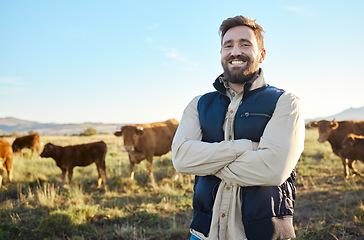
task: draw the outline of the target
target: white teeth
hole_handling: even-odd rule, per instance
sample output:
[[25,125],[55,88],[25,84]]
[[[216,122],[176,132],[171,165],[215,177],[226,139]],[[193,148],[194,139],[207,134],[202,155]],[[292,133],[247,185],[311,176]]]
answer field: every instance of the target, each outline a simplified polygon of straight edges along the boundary
[[235,65],[242,64],[245,62],[240,60],[234,60],[236,61],[232,61],[231,64]]

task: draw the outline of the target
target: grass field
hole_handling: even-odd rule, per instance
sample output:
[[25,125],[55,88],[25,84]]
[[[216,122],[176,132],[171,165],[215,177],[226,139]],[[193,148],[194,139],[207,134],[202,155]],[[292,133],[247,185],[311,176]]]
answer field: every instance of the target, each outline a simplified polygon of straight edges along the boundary
[[[45,144],[49,142],[62,146],[103,140],[107,143],[108,149],[106,161],[109,192],[96,188],[97,180],[96,166],[94,164],[84,168],[75,167],[72,186],[61,186],[61,171],[56,165],[53,159],[36,157],[30,161],[30,151],[26,150],[22,160],[17,153],[14,158],[14,176],[13,183],[8,183],[6,173],[4,173],[3,187],[0,192],[0,239],[123,239],[127,240],[146,239],[189,239],[189,226],[192,215],[193,176],[176,174],[172,165],[170,153],[160,158],[155,156],[153,166],[157,185],[154,189],[147,186],[146,161],[136,166],[135,181],[128,181],[129,167],[128,156],[123,148],[122,139],[111,135],[97,135],[88,137],[68,136],[41,136],[41,141]],[[317,143],[317,130],[307,130],[305,150],[297,166],[297,188],[296,209],[294,221],[297,239],[364,239],[364,179],[356,176],[344,181],[342,161],[332,153],[329,143]],[[356,163],[356,167],[364,174],[364,163]],[[15,138],[6,138],[11,144]]]

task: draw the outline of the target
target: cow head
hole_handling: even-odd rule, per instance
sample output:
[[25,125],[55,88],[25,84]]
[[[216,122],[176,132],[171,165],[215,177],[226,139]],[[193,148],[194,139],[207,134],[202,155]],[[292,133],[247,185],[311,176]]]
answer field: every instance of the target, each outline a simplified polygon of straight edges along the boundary
[[143,127],[139,126],[123,126],[121,129],[120,133],[118,132],[115,133],[116,136],[123,136],[124,143],[124,147],[127,152],[130,152],[135,151],[135,146],[138,145],[138,142],[141,135],[143,135]]
[[13,143],[12,148],[13,152],[15,153],[21,150],[21,149],[18,145]]
[[339,123],[335,121],[332,121],[322,120],[318,122],[313,122],[309,123],[309,126],[313,128],[318,128],[319,132],[319,136],[318,140],[319,142],[323,142],[327,141],[329,137],[333,130],[337,129],[339,127]]
[[51,143],[47,143],[49,144],[46,144],[41,154],[39,155],[42,157],[52,157],[52,153],[54,152],[55,146]]

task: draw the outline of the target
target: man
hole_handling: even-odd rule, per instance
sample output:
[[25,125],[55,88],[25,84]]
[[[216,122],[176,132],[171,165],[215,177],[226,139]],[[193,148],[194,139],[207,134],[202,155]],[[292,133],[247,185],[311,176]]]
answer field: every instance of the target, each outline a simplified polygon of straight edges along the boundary
[[299,99],[286,91],[267,85],[264,80],[263,71],[260,67],[266,56],[264,45],[263,28],[253,20],[240,16],[223,20],[220,27],[221,39],[221,60],[224,73],[217,78],[214,83],[216,91],[194,98],[185,109],[172,144],[172,161],[178,172],[196,175],[194,188],[193,205],[194,210],[191,225],[192,239],[237,239],[242,240],[287,239],[294,238],[293,217],[295,194],[295,166],[304,148],[304,120],[301,114]]

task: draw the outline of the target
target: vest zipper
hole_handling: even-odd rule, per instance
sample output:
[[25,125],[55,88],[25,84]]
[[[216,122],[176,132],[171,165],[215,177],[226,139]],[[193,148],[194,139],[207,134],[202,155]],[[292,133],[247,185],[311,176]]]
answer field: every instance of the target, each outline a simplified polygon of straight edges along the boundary
[[258,116],[271,118],[271,116],[267,114],[261,113],[252,113],[246,112],[242,114],[241,113],[241,117],[247,117],[245,118],[252,116]]

